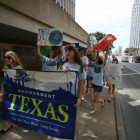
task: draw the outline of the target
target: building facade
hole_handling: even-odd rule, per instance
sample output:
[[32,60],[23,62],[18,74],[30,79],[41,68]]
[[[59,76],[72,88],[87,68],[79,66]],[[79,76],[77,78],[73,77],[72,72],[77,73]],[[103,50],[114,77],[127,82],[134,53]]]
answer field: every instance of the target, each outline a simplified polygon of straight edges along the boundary
[[122,46],[118,46],[118,56],[122,56]]
[[131,23],[130,38],[130,43],[129,47],[136,48],[140,48],[140,0],[135,0],[132,8],[132,12]]
[[56,5],[57,4],[69,15],[74,19],[75,19],[75,0],[54,0],[56,1]]
[[87,42],[88,34],[79,24],[75,22],[75,0],[17,0],[0,0],[0,71],[2,70],[3,66],[3,61],[4,53],[9,50],[12,50],[16,52],[20,58],[25,68],[29,68],[29,69],[37,67],[41,67],[41,63],[38,59],[36,53],[36,47],[37,35],[38,29],[53,28],[59,28],[63,29],[63,42],[65,46],[65,44],[74,43],[79,43],[79,45],[83,47],[87,47]]

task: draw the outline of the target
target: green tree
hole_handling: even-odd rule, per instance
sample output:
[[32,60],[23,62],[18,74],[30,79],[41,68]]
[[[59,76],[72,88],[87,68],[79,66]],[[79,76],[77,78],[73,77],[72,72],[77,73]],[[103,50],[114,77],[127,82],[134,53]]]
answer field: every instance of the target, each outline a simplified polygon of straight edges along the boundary
[[138,49],[136,48],[126,48],[124,51],[124,53],[129,54],[134,54],[132,53]]
[[92,34],[96,37],[97,41],[97,42],[103,38],[106,34],[102,33],[103,32],[98,32],[98,31]]

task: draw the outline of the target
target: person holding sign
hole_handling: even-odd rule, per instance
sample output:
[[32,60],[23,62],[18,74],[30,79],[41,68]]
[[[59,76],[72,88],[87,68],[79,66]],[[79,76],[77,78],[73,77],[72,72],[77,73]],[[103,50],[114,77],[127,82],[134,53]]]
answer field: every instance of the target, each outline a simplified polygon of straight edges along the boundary
[[85,77],[85,71],[83,65],[82,59],[81,59],[79,54],[78,49],[71,45],[70,45],[66,47],[66,54],[67,60],[62,66],[62,71],[66,72],[70,71],[74,71],[78,73],[78,79],[77,88],[78,86],[76,96],[77,97],[77,101],[75,106],[76,106],[78,109],[81,102],[82,96],[83,81],[82,83],[82,81]]
[[[54,52],[54,50],[50,49],[47,55],[48,56],[43,56],[40,51],[40,47],[41,46],[37,45],[37,54],[42,61],[42,71],[57,71],[57,64],[59,61],[62,55],[61,51],[60,52],[60,54],[55,57]],[[61,50],[61,46],[59,46],[59,49]]]
[[[83,79],[85,78],[85,74],[86,74],[84,69],[82,59],[80,57],[80,53],[79,55],[78,49],[71,45],[70,45],[66,47],[66,54],[67,62],[65,62],[62,66],[62,71],[66,72],[70,71],[74,71],[78,73],[78,79],[76,83],[77,87],[76,92],[77,90],[76,95],[77,100],[75,106],[77,110],[77,112],[79,108],[81,103],[83,86]],[[77,114],[76,116],[76,125],[77,123]]]
[[90,52],[92,53],[88,55],[90,56],[87,58],[89,58],[89,62],[87,70],[87,76],[86,81],[87,79],[86,90],[86,94],[88,94],[88,89],[91,88],[91,83],[93,76],[92,78],[91,71],[93,66],[94,68],[95,58],[95,52]]
[[[9,51],[5,53],[4,60],[4,65],[5,63],[4,67],[4,71],[6,68],[13,69],[22,69],[22,65],[16,53],[12,51]],[[3,129],[0,130],[0,134],[3,134],[9,130],[13,127],[13,123],[9,122],[7,122]],[[4,84],[6,84],[5,80],[3,80],[2,91],[2,96],[0,96],[0,100],[3,100],[4,98]]]
[[91,72],[92,78],[93,76],[92,81],[91,96],[91,103],[93,108],[90,112],[90,114],[92,114],[96,113],[96,103],[100,103],[101,104],[101,108],[103,108],[105,104],[105,100],[101,99],[100,96],[101,91],[102,93],[103,85],[103,74],[106,62],[107,56],[106,54],[105,59],[102,58],[104,57],[99,56],[97,50],[95,53],[94,51],[95,62],[92,67]]
[[[116,85],[111,83],[106,84],[108,85],[109,89],[109,95],[108,102],[111,102],[111,98],[113,98],[113,95],[116,89]],[[118,64],[118,60],[115,56],[114,54],[112,57],[113,58],[112,61],[113,64]]]

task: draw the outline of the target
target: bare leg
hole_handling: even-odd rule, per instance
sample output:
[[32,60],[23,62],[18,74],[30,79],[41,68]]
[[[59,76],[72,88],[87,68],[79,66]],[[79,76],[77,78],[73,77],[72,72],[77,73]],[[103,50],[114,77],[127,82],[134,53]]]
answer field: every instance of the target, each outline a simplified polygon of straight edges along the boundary
[[86,100],[84,98],[84,94],[85,84],[86,80],[83,80],[83,88],[82,97],[82,101]]
[[108,101],[109,103],[111,101],[112,89],[112,84],[110,83],[108,83],[109,87],[109,91],[107,92],[109,92],[109,96]]
[[116,88],[115,84],[112,84],[112,90],[111,97],[113,97],[114,93],[116,89]]
[[104,106],[105,101],[104,100],[100,98],[100,92],[95,92],[95,98],[94,99],[95,103],[100,103],[102,107],[103,106]]
[[91,86],[91,80],[87,80],[86,89],[86,93],[88,93],[88,90]]
[[0,134],[3,134],[9,130],[13,127],[13,123],[9,122],[7,122],[4,128],[0,130]]
[[95,90],[92,88],[90,88],[91,95],[90,100],[91,98],[91,104],[93,109],[92,109],[90,113],[93,114],[96,112],[96,108],[95,99]]
[[3,130],[5,131],[10,128],[13,124],[14,123],[8,122],[7,121],[6,125]]
[[95,92],[93,88],[90,89],[91,93],[91,99],[90,97],[91,101],[91,104],[94,110],[96,110],[94,102],[95,97],[95,93],[93,92]]

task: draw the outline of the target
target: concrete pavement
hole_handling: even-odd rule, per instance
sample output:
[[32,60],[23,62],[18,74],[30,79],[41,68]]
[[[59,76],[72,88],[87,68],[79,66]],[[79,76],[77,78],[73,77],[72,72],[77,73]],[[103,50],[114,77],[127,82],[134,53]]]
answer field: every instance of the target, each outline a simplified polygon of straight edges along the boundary
[[[110,103],[106,102],[105,107],[101,109],[100,106],[97,106],[97,110],[96,114],[93,115],[89,114],[89,113],[91,109],[90,98],[90,94],[85,95],[85,97],[86,101],[83,101],[80,108],[79,112],[78,123],[78,129],[76,133],[76,136],[77,140],[126,140],[125,135],[124,127],[122,119],[121,111],[118,98],[118,93],[116,92],[115,96],[111,102]],[[55,138],[49,138],[48,136],[31,131],[14,125],[14,127],[6,133],[2,135],[0,135],[0,140],[37,140],[41,139],[42,140],[49,140],[47,139],[55,140],[59,140]],[[108,96],[108,87],[105,86],[101,95],[101,97],[107,100]],[[0,120],[0,127],[1,129],[5,121]]]

